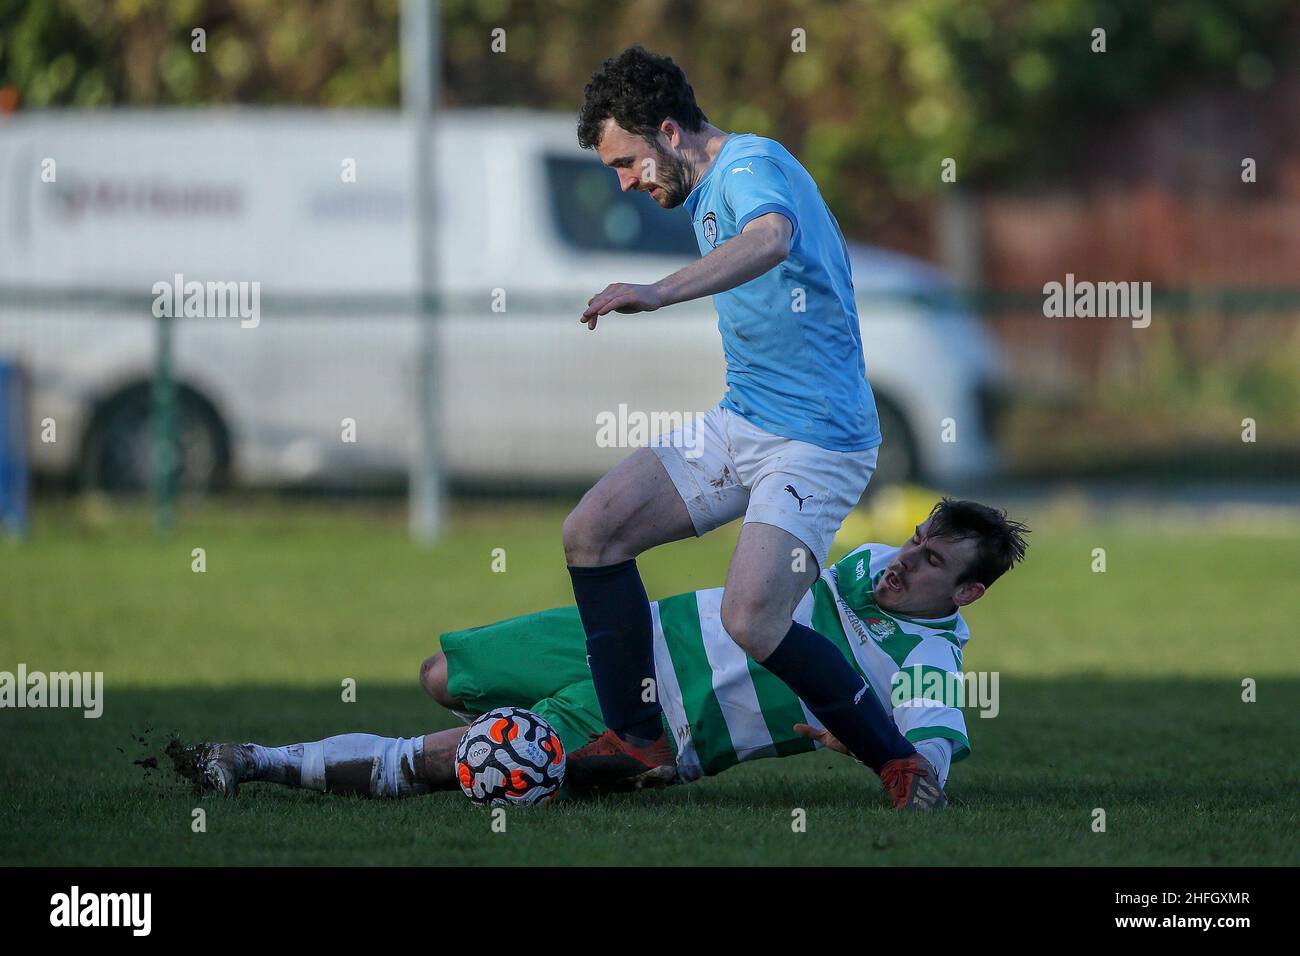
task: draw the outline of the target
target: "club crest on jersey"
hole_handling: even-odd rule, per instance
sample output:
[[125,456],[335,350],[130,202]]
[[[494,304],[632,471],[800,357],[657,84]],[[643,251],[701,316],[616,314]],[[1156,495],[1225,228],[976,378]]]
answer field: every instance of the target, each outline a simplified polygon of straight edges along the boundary
[[716,247],[717,235],[717,219],[714,212],[710,211],[705,214],[701,224],[704,237],[710,245]]
[[892,621],[886,619],[875,617],[864,618],[864,623],[867,629],[874,638],[878,641],[882,641],[889,637],[895,632],[896,628]]

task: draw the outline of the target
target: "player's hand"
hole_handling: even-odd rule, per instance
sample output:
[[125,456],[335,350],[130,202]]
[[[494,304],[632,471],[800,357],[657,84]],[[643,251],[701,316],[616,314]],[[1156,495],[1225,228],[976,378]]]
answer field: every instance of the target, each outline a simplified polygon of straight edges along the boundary
[[849,756],[849,750],[832,734],[827,730],[818,730],[807,724],[799,723],[794,725],[794,731],[801,736],[819,741],[824,747]]
[[634,313],[655,311],[662,306],[661,296],[655,285],[641,285],[621,283],[616,283],[608,286],[591,298],[580,320],[591,329],[595,328],[599,317],[611,311],[622,313]]

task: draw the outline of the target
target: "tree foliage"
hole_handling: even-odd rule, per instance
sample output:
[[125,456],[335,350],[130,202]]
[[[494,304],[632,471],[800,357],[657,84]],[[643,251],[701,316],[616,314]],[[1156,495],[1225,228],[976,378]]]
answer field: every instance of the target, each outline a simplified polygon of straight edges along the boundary
[[[1027,183],[1067,163],[1079,140],[1179,89],[1212,85],[1264,90],[1295,61],[1296,7],[1287,0],[848,0],[839,3],[802,0],[637,0],[631,3],[606,0],[443,0],[441,14],[446,100],[453,105],[517,105],[576,111],[583,85],[600,60],[634,41],[673,56],[685,68],[710,119],[720,126],[778,136],[800,154],[848,225],[865,220],[884,197],[918,197],[938,187],[941,160],[954,157],[964,184]],[[245,103],[393,107],[400,95],[397,0],[0,0],[0,87],[17,88],[23,107]],[[192,30],[206,29],[207,53],[192,53]],[[493,30],[504,30],[505,52],[492,51]],[[1105,30],[1105,53],[1095,51],[1097,29]],[[795,52],[801,30],[806,51]]]

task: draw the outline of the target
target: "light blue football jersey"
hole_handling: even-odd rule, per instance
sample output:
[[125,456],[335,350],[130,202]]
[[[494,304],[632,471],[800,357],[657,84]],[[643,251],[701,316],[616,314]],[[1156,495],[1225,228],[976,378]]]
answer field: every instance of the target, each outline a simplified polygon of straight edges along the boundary
[[786,217],[794,227],[788,259],[759,277],[713,297],[726,361],[728,391],[721,404],[768,432],[836,451],[858,451],[880,445],[881,437],[873,394],[867,380],[847,246],[838,225],[809,173],[780,143],[751,134],[730,134],[708,172],[685,200],[702,256],[737,235],[753,219],[774,211]]

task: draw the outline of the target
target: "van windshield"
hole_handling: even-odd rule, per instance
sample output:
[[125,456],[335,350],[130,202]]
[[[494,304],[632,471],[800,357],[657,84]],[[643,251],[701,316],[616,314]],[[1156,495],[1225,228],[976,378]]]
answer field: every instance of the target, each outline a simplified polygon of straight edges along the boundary
[[554,220],[562,239],[573,247],[586,251],[694,256],[699,254],[689,216],[683,207],[664,211],[649,197],[634,192],[624,193],[620,191],[615,173],[596,161],[564,156],[551,156],[546,159],[548,189]]

